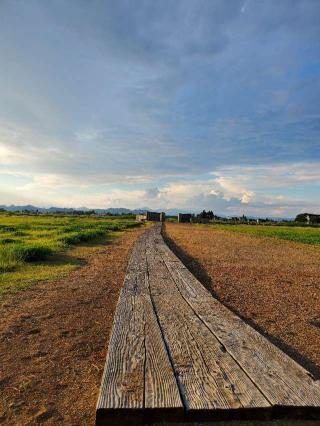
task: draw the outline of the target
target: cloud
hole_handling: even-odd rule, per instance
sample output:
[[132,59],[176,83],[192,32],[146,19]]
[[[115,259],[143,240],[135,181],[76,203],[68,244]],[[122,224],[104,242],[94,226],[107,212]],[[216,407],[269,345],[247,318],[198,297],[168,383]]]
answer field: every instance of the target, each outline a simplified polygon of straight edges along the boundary
[[271,209],[270,199],[275,201],[274,211],[292,211],[319,197],[319,173],[317,169],[320,159],[320,83],[318,53],[320,47],[319,4],[317,0],[250,1],[194,0],[151,2],[144,0],[94,1],[43,2],[31,0],[22,4],[8,1],[1,2],[0,51],[1,62],[0,85],[0,173],[2,177],[3,198],[10,200],[28,197],[38,202],[101,205],[105,203],[151,204],[159,207],[179,205],[191,208],[202,203],[227,212],[231,209]]
[[242,195],[240,199],[241,203],[245,204],[249,204],[253,198],[254,197],[254,193],[252,191],[248,191],[246,192]]
[[147,188],[145,192],[147,200],[148,199],[154,199],[160,196],[161,194],[161,193],[158,188]]
[[[314,185],[318,175],[320,163],[297,163],[290,166],[283,164],[259,166],[232,166],[225,168],[217,169],[206,177],[199,176],[188,181],[182,176],[179,181],[173,176],[166,182],[153,186],[155,180],[142,178],[139,182],[135,180],[121,188],[114,184],[99,184],[95,181],[89,182],[82,179],[50,174],[31,176],[21,174],[16,178],[23,181],[17,186],[18,192],[36,204],[66,206],[71,207],[88,206],[93,208],[122,207],[136,208],[147,207],[154,209],[170,209],[175,208],[197,212],[204,208],[213,210],[219,214],[235,215],[241,214],[281,216],[292,216],[304,210],[319,211],[320,205],[318,201],[311,196],[305,197],[308,190],[314,191]],[[294,188],[294,193],[288,195],[288,188]],[[3,192],[2,197],[8,199],[8,195]],[[299,196],[295,195],[297,191]]]
[[304,184],[320,184],[320,161],[313,161],[311,162],[281,163],[272,164],[239,166],[233,165],[222,167],[211,173],[223,185],[231,190],[239,191],[241,183],[246,185],[250,185],[251,188],[259,188],[262,190],[280,188],[297,187]]

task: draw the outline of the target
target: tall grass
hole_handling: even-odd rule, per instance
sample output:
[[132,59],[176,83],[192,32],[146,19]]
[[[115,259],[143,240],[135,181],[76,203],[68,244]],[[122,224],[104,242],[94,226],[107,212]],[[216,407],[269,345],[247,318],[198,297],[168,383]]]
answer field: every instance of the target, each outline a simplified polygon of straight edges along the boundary
[[27,262],[33,262],[45,260],[48,256],[66,249],[70,246],[96,239],[105,235],[111,231],[119,231],[141,225],[132,220],[117,218],[76,217],[66,216],[28,216],[0,215],[0,272],[6,272],[13,271],[22,266]]
[[17,266],[18,266],[20,262],[18,258],[11,252],[7,250],[6,251],[4,247],[0,247],[0,273],[3,272],[9,272],[15,270]]

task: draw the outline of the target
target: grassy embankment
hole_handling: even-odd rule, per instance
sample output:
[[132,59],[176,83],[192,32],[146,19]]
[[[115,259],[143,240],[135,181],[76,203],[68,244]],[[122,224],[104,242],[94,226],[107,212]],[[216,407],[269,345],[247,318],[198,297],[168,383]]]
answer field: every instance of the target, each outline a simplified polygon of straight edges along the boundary
[[219,229],[247,234],[256,236],[265,237],[273,237],[286,240],[308,244],[320,244],[320,228],[318,227],[279,226],[273,225],[228,225],[218,224],[216,225],[208,225],[214,227],[215,229]]
[[141,225],[132,219],[118,217],[108,218],[64,216],[9,215],[0,214],[0,298],[5,292],[21,289],[37,281],[52,279],[62,276],[80,265],[85,257],[102,247],[114,236],[116,231],[121,231]]

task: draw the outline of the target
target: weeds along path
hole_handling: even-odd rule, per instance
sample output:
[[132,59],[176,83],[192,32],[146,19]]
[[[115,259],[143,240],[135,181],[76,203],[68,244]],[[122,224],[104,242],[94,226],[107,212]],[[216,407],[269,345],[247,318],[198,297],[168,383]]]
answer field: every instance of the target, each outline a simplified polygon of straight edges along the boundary
[[0,386],[1,390],[0,409],[0,423],[7,425],[30,425],[44,422],[48,424],[89,425],[94,423],[95,408],[109,335],[112,325],[114,311],[127,266],[128,258],[134,242],[145,229],[139,228],[123,234],[102,249],[87,259],[87,265],[70,273],[67,277],[61,280],[37,284],[17,293],[0,308]]

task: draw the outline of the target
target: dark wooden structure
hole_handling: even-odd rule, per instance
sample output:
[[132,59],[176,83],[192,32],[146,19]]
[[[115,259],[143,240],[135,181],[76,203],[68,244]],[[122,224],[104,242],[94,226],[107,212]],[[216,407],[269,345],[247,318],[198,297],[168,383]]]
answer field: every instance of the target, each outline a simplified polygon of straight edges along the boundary
[[149,221],[160,222],[164,222],[165,220],[165,214],[164,212],[158,213],[160,212],[149,212],[149,211],[144,214],[140,214],[136,215],[136,220],[139,221]]
[[146,217],[148,221],[153,221],[160,222],[160,213],[156,212],[152,212],[148,211],[146,213]]
[[147,213],[146,211],[146,219],[147,221],[164,222],[165,220],[165,214],[164,212],[158,213],[160,212],[152,212],[148,211]]
[[280,423],[290,425],[291,419],[320,418],[320,385],[307,371],[214,298],[189,271],[166,245],[161,235],[161,225],[157,224],[145,232],[136,243],[128,267],[127,273],[116,311],[97,408],[97,425],[111,425],[158,424],[192,422],[202,422],[226,419],[274,419],[284,417],[290,419]]
[[193,214],[185,213],[179,213],[178,216],[178,222],[181,223],[189,223],[193,220],[191,219],[195,216]]

